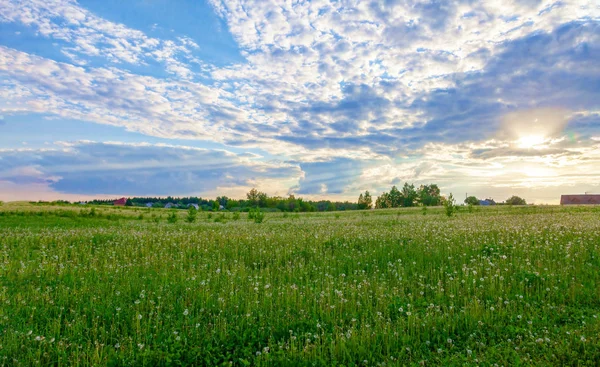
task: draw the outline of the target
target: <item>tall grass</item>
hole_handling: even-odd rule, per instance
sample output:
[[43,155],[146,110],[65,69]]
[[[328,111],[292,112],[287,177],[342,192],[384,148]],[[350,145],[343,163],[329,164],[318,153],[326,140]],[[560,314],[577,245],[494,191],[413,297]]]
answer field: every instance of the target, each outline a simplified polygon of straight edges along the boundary
[[268,214],[265,222],[228,218],[214,222],[201,212],[193,223],[144,220],[124,215],[108,221],[102,213],[79,215],[18,215],[21,210],[5,212],[0,217],[0,365],[123,365],[292,366],[463,365],[595,365],[600,359],[600,213],[595,208],[513,208],[464,210],[448,218],[443,209],[430,209],[425,216],[417,209],[329,214],[323,213],[292,215]]

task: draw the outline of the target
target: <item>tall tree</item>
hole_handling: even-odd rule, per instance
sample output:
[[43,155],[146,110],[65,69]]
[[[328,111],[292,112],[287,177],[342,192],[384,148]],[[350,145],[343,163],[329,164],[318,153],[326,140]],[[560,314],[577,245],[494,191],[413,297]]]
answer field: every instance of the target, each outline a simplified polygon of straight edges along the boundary
[[417,198],[417,193],[413,184],[411,184],[405,183],[402,189],[402,206],[405,207],[411,207],[415,205]]
[[395,208],[400,206],[401,204],[402,199],[402,195],[395,185],[393,185],[389,193],[389,201],[390,207]]
[[371,209],[373,205],[372,198],[372,197],[368,190],[366,190],[363,199],[364,204],[366,209]]

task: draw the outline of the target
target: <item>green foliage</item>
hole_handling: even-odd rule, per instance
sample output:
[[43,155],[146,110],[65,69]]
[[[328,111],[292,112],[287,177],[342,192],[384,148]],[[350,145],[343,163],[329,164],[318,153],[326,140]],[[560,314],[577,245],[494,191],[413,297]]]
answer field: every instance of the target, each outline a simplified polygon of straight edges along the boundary
[[505,203],[509,205],[525,205],[527,204],[525,199],[522,198],[517,196],[512,196],[506,200]]
[[175,211],[172,211],[167,217],[167,222],[173,224],[177,222],[178,221],[178,217]]
[[457,207],[455,204],[455,200],[451,192],[449,196],[444,203],[445,214],[449,217],[453,216],[453,215],[457,209]]
[[465,204],[470,205],[480,205],[479,199],[477,197],[473,196],[468,196],[464,201]]
[[197,211],[194,206],[190,206],[188,209],[187,215],[185,219],[188,223],[192,223],[196,221],[197,217]]
[[1,206],[5,203],[3,201],[0,201],[0,206]]
[[238,212],[234,212],[232,216],[232,219],[236,221],[240,219],[240,213]]
[[421,210],[422,211],[422,215],[426,215],[428,210],[427,207],[428,206],[423,206]]
[[359,196],[358,203],[358,209],[371,209],[373,205],[372,197],[368,190],[365,192],[363,196],[362,192]]
[[258,208],[254,208],[250,210],[248,214],[248,219],[255,222],[256,223],[261,223],[264,221],[265,217],[265,213],[263,212]]

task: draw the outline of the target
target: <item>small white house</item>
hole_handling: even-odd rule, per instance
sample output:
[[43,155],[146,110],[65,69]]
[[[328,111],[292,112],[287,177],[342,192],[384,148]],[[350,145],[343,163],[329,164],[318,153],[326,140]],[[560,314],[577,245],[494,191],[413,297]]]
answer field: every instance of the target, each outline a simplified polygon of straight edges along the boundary
[[149,202],[144,205],[149,208],[153,207],[153,204],[155,203]]
[[178,205],[169,202],[169,203],[166,204],[164,208],[170,209],[171,208],[176,208],[177,206]]

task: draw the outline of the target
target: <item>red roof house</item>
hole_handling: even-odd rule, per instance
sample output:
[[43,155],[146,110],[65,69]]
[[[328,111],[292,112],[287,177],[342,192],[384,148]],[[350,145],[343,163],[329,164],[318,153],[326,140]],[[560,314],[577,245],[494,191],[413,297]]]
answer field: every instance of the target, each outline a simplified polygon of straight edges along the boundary
[[114,201],[113,204],[115,206],[125,206],[127,201],[128,200],[124,197]]
[[561,195],[561,199],[560,204],[563,205],[600,205],[600,195],[582,194],[584,195]]

